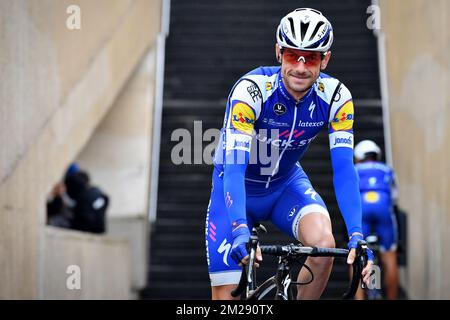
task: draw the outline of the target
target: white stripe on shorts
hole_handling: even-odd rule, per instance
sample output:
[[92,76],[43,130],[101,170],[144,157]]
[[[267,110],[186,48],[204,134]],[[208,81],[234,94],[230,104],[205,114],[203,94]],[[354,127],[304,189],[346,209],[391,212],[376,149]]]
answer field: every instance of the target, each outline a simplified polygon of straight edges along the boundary
[[236,270],[231,270],[229,271],[224,271],[212,273],[208,274],[210,275],[211,286],[218,286],[225,285],[238,284],[240,280],[241,274],[243,272]]

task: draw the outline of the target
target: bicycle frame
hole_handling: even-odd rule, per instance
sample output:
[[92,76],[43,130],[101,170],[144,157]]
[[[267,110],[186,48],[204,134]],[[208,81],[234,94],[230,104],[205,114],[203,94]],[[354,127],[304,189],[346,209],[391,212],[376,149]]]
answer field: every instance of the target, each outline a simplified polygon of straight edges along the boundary
[[298,259],[294,259],[279,257],[279,260],[277,269],[276,274],[265,281],[252,292],[251,295],[247,296],[246,300],[258,300],[265,297],[272,289],[276,288],[275,300],[294,300],[294,297],[291,286],[292,282],[290,274],[291,270],[291,266],[294,260],[300,262],[301,266],[303,266],[306,260],[306,256]]

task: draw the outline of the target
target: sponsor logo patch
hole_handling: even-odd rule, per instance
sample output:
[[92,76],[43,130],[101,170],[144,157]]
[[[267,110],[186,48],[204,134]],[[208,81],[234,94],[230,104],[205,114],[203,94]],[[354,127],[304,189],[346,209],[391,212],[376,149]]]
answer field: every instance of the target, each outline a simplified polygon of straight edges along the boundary
[[325,90],[325,85],[321,82],[319,82],[318,87],[318,89],[322,92],[326,91]]
[[350,99],[350,101],[346,102],[339,110],[335,116],[331,123],[331,127],[336,131],[345,130],[350,130],[353,128],[354,114],[354,108],[353,103]]
[[273,119],[269,119],[265,118],[263,120],[264,123],[267,123],[272,126],[279,127],[290,127],[290,125],[288,123],[284,122],[278,122]]
[[330,149],[332,149],[338,147],[343,147],[352,148],[354,143],[353,138],[353,134],[348,132],[343,131],[340,131],[332,133],[329,135],[330,143]]
[[297,124],[301,127],[322,127],[324,125],[324,121],[316,122],[305,122],[300,120],[299,124]]
[[262,95],[258,87],[254,84],[253,84],[249,86],[248,85],[247,90],[251,97],[254,102],[255,102],[260,99],[262,99]]
[[371,191],[366,193],[365,192],[364,197],[365,201],[369,203],[374,203],[378,202],[380,197],[378,193],[379,192]]
[[300,206],[298,205],[297,205],[293,207],[289,210],[288,219],[289,220],[291,220],[295,217],[297,212],[299,212],[299,210]]
[[341,144],[345,144],[352,145],[353,141],[352,142],[352,137],[344,138],[335,137],[335,138],[333,146],[335,146]]
[[233,106],[232,113],[232,124],[235,129],[244,133],[248,134],[252,134],[254,126],[255,119],[255,115],[251,107],[246,104],[242,102],[238,102]]
[[284,105],[280,103],[276,103],[273,107],[273,110],[275,114],[279,116],[283,115],[286,111],[286,106],[284,106]]

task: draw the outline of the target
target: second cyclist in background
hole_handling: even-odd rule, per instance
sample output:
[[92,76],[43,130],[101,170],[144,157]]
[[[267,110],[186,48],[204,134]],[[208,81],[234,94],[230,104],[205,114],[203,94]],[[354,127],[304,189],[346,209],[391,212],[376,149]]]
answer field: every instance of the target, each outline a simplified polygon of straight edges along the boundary
[[[379,240],[379,245],[380,257],[384,274],[384,284],[385,294],[387,299],[397,299],[398,289],[397,243],[397,223],[393,209],[398,197],[395,179],[394,171],[388,166],[381,161],[381,150],[377,144],[370,140],[364,140],[356,145],[354,152],[356,161],[358,162],[355,166],[360,179],[360,186],[363,220],[363,235],[369,235],[374,232]],[[361,289],[355,298],[362,299],[364,294]]]

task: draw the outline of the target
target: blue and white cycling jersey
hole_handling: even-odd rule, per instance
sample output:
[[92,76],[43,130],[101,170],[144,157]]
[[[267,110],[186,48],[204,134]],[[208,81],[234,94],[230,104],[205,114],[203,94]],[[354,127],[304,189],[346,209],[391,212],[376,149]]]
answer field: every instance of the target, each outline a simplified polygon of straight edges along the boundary
[[363,219],[363,233],[367,235],[374,231],[377,235],[380,243],[380,251],[395,250],[397,241],[397,222],[393,210],[393,202],[397,197],[397,189],[393,170],[389,166],[377,161],[369,161],[356,164],[355,167],[359,176]]
[[388,193],[390,198],[395,198],[397,193],[394,173],[392,169],[384,163],[376,161],[368,161],[356,164],[355,167],[358,173],[360,181],[359,184],[361,192],[372,191],[379,191],[383,192]]
[[332,162],[334,171],[334,184],[338,202],[347,224],[349,234],[361,231],[359,194],[357,184],[357,178],[353,163],[353,132],[354,110],[352,98],[348,89],[336,79],[322,73],[307,94],[298,102],[289,94],[283,83],[279,67],[260,67],[243,76],[234,86],[228,99],[221,136],[214,159],[214,165],[220,171],[225,173],[225,196],[233,200],[234,207],[229,210],[231,221],[245,219],[244,197],[245,193],[244,181],[241,176],[245,175],[245,182],[248,188],[259,188],[267,188],[273,183],[286,179],[295,169],[297,163],[316,136],[324,127],[328,127]]
[[286,175],[303,155],[311,142],[324,127],[329,127],[330,143],[330,148],[342,147],[353,148],[353,104],[351,94],[345,86],[341,85],[335,96],[335,100],[331,107],[331,99],[339,83],[338,80],[322,73],[308,94],[298,102],[289,94],[285,88],[280,75],[280,67],[262,67],[250,72],[240,79],[234,87],[228,100],[220,142],[214,161],[217,168],[222,169],[226,151],[240,150],[256,152],[257,141],[268,144],[268,157],[271,155],[269,144],[279,152],[279,163],[266,173],[260,168],[271,168],[259,155],[251,159],[246,171],[246,178],[269,182]]

